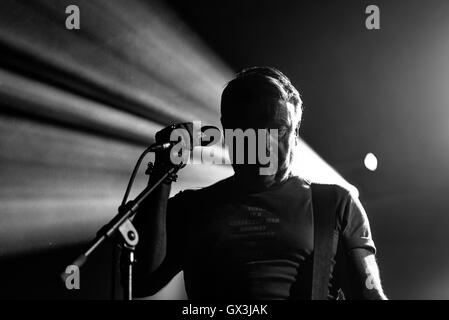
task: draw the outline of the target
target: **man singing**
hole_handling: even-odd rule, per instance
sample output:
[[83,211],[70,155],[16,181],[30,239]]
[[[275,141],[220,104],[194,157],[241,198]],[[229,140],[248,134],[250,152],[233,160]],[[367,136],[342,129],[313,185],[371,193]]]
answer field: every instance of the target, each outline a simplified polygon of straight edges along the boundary
[[[224,89],[221,102],[221,121],[224,129],[240,129],[244,130],[277,129],[277,168],[272,174],[261,174],[261,169],[267,164],[232,161],[234,175],[203,189],[183,191],[169,200],[170,184],[163,184],[147,200],[135,217],[134,223],[141,237],[136,253],[137,261],[134,279],[135,296],[146,296],[155,294],[169,282],[178,272],[183,271],[188,299],[310,299],[314,244],[314,217],[311,183],[293,173],[292,166],[299,139],[299,131],[302,113],[302,103],[298,92],[283,73],[271,67],[255,67],[241,71]],[[333,247],[327,286],[327,299],[335,299],[343,294],[346,299],[386,299],[381,287],[379,273],[375,258],[376,249],[372,238],[368,219],[360,201],[345,189],[335,186],[336,208],[328,214],[336,214],[335,231],[337,241]],[[150,180],[157,179],[169,158],[167,154],[158,154]],[[231,160],[235,160],[236,152],[231,152]]]

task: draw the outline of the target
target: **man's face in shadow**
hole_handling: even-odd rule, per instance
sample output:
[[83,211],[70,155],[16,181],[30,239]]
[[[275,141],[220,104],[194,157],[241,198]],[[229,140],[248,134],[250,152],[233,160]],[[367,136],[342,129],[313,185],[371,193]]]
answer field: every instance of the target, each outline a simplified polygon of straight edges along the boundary
[[[236,142],[230,147],[230,154],[236,176],[245,180],[266,179],[274,179],[283,175],[289,169],[293,156],[293,150],[297,143],[298,138],[295,131],[297,127],[294,108],[292,104],[286,103],[280,99],[272,98],[262,98],[260,99],[247,100],[245,104],[238,108],[233,108],[239,112],[234,112],[231,117],[224,119],[223,124],[226,140],[226,129],[240,129],[244,131],[248,129],[255,132],[256,140],[245,139],[244,148],[244,163],[238,163],[237,154],[238,153]],[[254,151],[258,155],[265,153],[270,160],[270,163],[262,162],[259,156],[256,157],[256,163],[249,162],[249,153]],[[267,170],[270,174],[261,174],[261,168],[266,168],[270,166],[276,170]],[[259,140],[265,138],[266,144]],[[269,134],[276,131],[277,135]],[[251,147],[249,143],[256,144]]]

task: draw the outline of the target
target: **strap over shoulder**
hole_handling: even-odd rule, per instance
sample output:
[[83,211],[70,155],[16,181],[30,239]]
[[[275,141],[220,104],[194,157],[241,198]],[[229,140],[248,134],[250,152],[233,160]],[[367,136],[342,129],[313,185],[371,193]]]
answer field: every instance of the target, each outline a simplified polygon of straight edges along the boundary
[[334,232],[336,225],[336,221],[337,199],[335,185],[317,184],[311,183],[314,224],[314,239],[313,262],[312,284],[311,293],[311,300],[326,300],[328,296],[328,290],[331,268],[331,260],[333,255],[334,239]]

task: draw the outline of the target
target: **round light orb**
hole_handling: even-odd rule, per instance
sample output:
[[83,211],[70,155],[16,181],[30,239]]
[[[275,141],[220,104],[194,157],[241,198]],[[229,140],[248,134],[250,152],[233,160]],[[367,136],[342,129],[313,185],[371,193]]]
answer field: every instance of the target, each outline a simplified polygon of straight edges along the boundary
[[366,168],[371,171],[375,171],[377,169],[378,163],[377,157],[372,153],[368,153],[365,157],[364,162]]

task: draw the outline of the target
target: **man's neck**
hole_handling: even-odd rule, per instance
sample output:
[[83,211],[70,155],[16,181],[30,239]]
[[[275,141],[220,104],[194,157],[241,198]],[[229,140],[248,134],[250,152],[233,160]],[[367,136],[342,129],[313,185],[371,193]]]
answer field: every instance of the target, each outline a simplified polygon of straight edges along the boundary
[[249,192],[258,192],[275,187],[282,184],[289,179],[292,175],[291,170],[284,170],[283,172],[279,172],[275,175],[259,175],[250,177],[244,176],[240,176],[234,173],[233,179],[236,184],[240,190],[243,190]]

